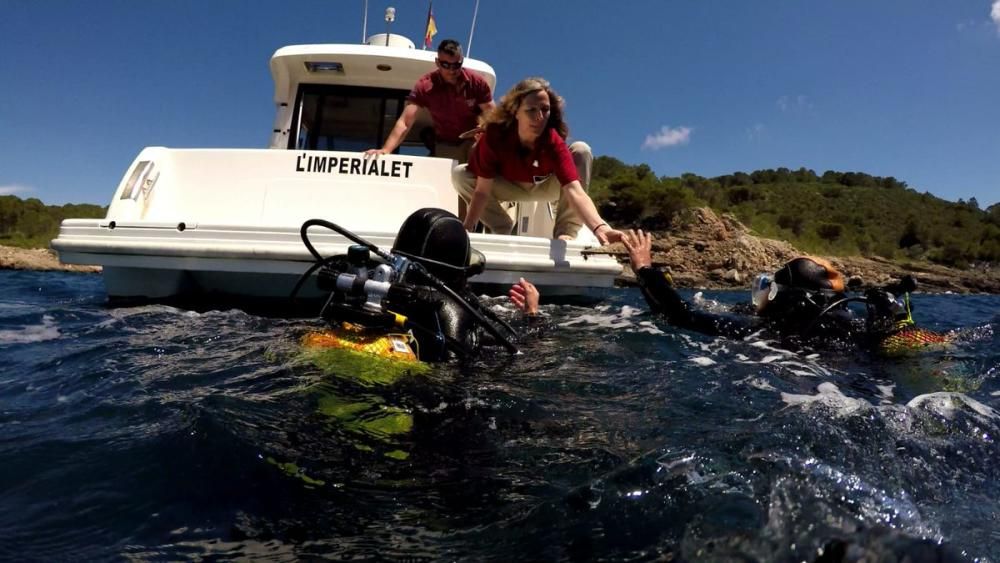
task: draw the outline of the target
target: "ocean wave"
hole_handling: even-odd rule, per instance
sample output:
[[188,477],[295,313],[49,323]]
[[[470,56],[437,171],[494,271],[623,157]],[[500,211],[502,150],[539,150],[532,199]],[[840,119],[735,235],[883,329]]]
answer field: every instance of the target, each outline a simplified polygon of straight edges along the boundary
[[39,342],[58,339],[61,335],[60,331],[54,318],[48,315],[43,315],[40,324],[23,326],[21,329],[9,330],[0,330],[0,345],[9,344],[18,344]]

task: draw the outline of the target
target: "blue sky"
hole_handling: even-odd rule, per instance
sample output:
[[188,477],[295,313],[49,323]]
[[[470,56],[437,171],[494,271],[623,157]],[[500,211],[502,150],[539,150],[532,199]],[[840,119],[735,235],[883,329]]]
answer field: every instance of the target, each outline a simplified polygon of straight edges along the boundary
[[[1000,200],[1000,0],[697,1],[557,2],[482,0],[471,54],[496,68],[500,94],[524,76],[544,75],[565,98],[572,137],[590,142],[596,154],[614,156],[628,163],[648,163],[658,174],[676,176],[688,171],[705,176],[776,167],[864,172],[901,179],[914,189],[954,201],[975,197],[983,208]],[[0,0],[0,193],[38,198],[47,203],[107,203],[127,166],[143,146],[196,147],[265,147],[274,114],[268,59],[283,44],[361,42],[362,0],[259,2],[228,0]],[[398,9],[393,31],[421,42],[427,9],[426,0],[369,1],[369,34],[383,31],[382,13],[389,4]],[[451,36],[467,42],[474,4],[473,0],[435,0],[438,40]]]

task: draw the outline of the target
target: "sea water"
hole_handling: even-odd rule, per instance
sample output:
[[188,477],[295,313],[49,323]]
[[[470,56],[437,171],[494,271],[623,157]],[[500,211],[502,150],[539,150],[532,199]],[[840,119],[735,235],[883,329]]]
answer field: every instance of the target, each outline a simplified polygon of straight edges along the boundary
[[[488,354],[473,361],[445,363],[419,372],[374,370],[359,362],[323,362],[305,352],[298,342],[318,321],[251,314],[236,309],[191,311],[162,305],[108,307],[99,275],[1,271],[0,293],[0,559],[65,560],[215,558],[449,560],[837,560],[844,555],[935,555],[1000,561],[1000,381],[999,296],[916,295],[914,316],[926,328],[959,332],[955,347],[914,357],[886,359],[849,351],[792,351],[762,339],[733,340],[680,331],[648,313],[637,290],[618,290],[596,307],[543,305],[548,326],[521,339],[521,355]],[[712,308],[744,299],[744,293],[698,294],[699,306]],[[516,312],[503,299],[490,305],[518,325]]]

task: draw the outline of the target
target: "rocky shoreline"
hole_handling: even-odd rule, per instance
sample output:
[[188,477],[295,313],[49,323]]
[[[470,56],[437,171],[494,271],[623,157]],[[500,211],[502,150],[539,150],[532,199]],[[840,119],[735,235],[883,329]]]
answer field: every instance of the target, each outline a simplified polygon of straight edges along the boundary
[[[732,215],[717,216],[710,208],[695,208],[687,211],[680,221],[681,226],[668,233],[654,233],[653,262],[671,273],[673,280],[679,287],[705,289],[745,289],[756,273],[773,272],[790,259],[805,254],[786,242],[756,237]],[[849,279],[856,278],[863,288],[883,286],[910,273],[918,280],[917,292],[987,293],[1000,295],[1000,269],[981,268],[962,270],[926,263],[893,261],[874,257],[825,257]],[[627,252],[619,242],[594,252],[613,254],[623,260],[627,260]],[[635,284],[634,275],[627,266],[620,280],[623,285]]]
[[[654,264],[666,269],[679,287],[705,289],[745,289],[756,273],[773,272],[790,259],[805,254],[786,242],[756,237],[732,215],[717,216],[710,208],[689,209],[679,222],[681,226],[668,233],[654,233]],[[882,286],[907,274],[914,275],[920,292],[987,293],[1000,295],[1000,269],[981,268],[962,270],[926,263],[907,263],[875,257],[827,257],[847,278],[857,278],[864,288]],[[101,272],[100,266],[61,265],[55,251],[47,249],[28,249],[0,246],[0,269],[69,271],[74,272]],[[614,255],[627,264],[627,251],[618,243],[591,252]],[[634,274],[627,266],[619,281],[622,285],[635,284]]]
[[89,266],[67,265],[59,262],[57,253],[50,249],[27,249],[0,245],[0,269],[48,271],[60,271],[92,273],[101,271],[101,266]]

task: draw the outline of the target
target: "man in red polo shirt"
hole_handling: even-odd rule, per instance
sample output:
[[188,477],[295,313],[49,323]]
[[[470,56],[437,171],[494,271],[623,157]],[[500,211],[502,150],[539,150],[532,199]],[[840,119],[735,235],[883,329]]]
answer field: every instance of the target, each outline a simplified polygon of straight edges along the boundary
[[476,73],[462,68],[463,62],[462,48],[456,40],[446,39],[439,44],[435,61],[437,69],[420,78],[407,97],[407,104],[381,149],[366,150],[367,155],[391,154],[401,144],[414,123],[418,110],[422,107],[428,110],[433,121],[435,133],[434,156],[456,159],[462,164],[467,161],[473,139],[462,140],[459,135],[476,127],[478,116],[494,107],[491,90],[487,82]]

